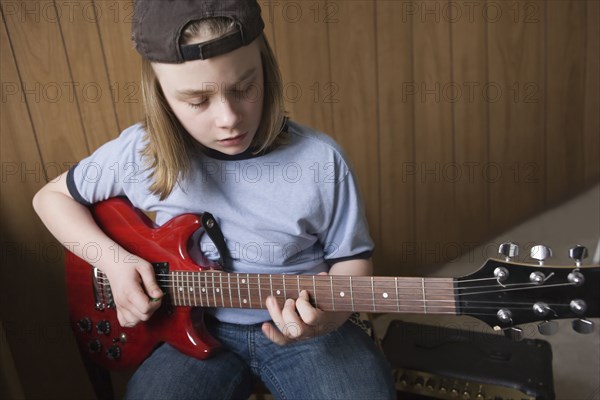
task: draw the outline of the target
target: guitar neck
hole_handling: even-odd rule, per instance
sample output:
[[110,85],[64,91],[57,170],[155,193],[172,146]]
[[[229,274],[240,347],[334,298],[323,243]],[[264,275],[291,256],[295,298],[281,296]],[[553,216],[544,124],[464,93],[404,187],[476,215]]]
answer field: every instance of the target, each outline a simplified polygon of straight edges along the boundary
[[274,296],[281,305],[288,298],[298,298],[301,290],[307,290],[312,304],[321,310],[384,313],[457,314],[454,278],[378,277],[322,275],[286,275],[225,273],[220,271],[172,271],[159,278],[159,284],[169,293],[172,305],[177,306],[265,309],[265,301],[268,296]]

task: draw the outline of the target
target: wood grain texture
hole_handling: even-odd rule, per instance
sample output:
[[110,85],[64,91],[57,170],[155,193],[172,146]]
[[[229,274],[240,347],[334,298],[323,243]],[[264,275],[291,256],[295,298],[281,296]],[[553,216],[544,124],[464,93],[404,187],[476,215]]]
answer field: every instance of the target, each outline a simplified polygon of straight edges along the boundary
[[584,123],[585,103],[585,63],[586,23],[586,3],[582,2],[551,1],[546,4],[547,28],[547,44],[546,67],[547,74],[546,93],[546,179],[546,199],[555,203],[566,198],[572,193],[581,191],[585,185],[585,155],[576,151],[577,144],[585,141]]
[[414,162],[417,173],[415,187],[415,209],[416,221],[415,244],[418,255],[417,263],[423,265],[433,265],[449,260],[448,253],[455,245],[457,224],[456,213],[455,188],[447,174],[448,169],[454,164],[454,132],[452,120],[453,105],[451,96],[447,91],[452,79],[451,39],[450,22],[435,10],[448,2],[433,2],[434,8],[429,8],[431,4],[421,2],[421,6],[434,12],[421,12],[413,17],[414,50],[413,57],[414,82],[417,94],[414,99],[415,113],[415,151]]
[[[68,68],[73,79],[74,95],[74,101],[81,119],[89,153],[107,141],[115,137],[118,130],[116,111],[114,107],[112,86],[108,80],[108,73],[98,29],[98,14],[95,9],[95,3],[90,0],[77,2],[63,1],[56,2],[56,6],[63,11],[58,21],[66,52]],[[65,12],[70,7],[74,11],[70,13]]]
[[[589,0],[585,3],[587,7],[586,12],[587,17],[586,24],[586,37],[585,92],[584,96],[585,98],[584,139],[583,143],[584,151],[579,150],[579,154],[583,153],[585,158],[585,176],[586,186],[590,185],[598,181],[600,177],[600,157],[598,156],[600,149],[600,46],[600,1]],[[575,148],[581,148],[582,143],[575,143]]]
[[448,167],[445,176],[455,185],[455,195],[457,224],[455,247],[451,251],[462,253],[484,242],[489,230],[489,183],[484,173],[488,165],[489,139],[489,124],[487,103],[485,93],[488,83],[487,34],[487,24],[482,14],[476,13],[472,15],[463,12],[473,3],[466,1],[454,3],[456,8],[454,12],[449,11],[448,15],[451,22],[452,86],[443,91],[452,103],[453,109],[454,149],[454,163]]
[[403,12],[403,4],[396,2],[383,2],[377,4],[377,42],[378,56],[377,60],[378,88],[379,150],[380,154],[379,165],[381,233],[378,251],[383,255],[377,270],[386,275],[414,272],[418,263],[415,239],[415,177],[414,147],[415,143],[414,114],[414,75],[412,59],[413,50],[413,21],[408,18],[399,18]]
[[545,203],[545,68],[544,61],[545,3],[540,1],[525,3],[493,3],[498,10],[495,17],[491,14],[488,19],[489,85],[488,97],[490,125],[490,167],[487,172],[490,188],[490,221],[492,231],[500,232],[513,224],[541,211]]
[[116,108],[119,132],[131,125],[140,121],[142,116],[141,90],[140,83],[141,58],[135,49],[131,37],[131,26],[133,10],[133,1],[94,1],[94,11],[98,26],[112,97]]
[[[17,99],[3,100],[0,104],[0,156],[2,171],[2,179],[0,195],[0,231],[1,257],[0,270],[4,278],[0,282],[0,316],[6,336],[1,346],[9,345],[26,398],[43,398],[56,397],[77,399],[92,396],[89,388],[69,326],[66,310],[62,247],[53,239],[33,212],[31,200],[35,192],[46,182],[45,172],[54,176],[60,168],[59,164],[43,159],[37,135],[43,134],[44,124],[36,125],[32,119],[33,109],[45,105],[44,101],[36,102],[33,93],[23,98],[17,90]],[[3,10],[0,32],[0,56],[2,60],[1,72],[3,89],[12,88],[15,82],[21,90],[20,82],[31,84],[36,81],[27,75],[30,71],[16,64],[13,49],[24,36],[17,36],[17,44],[8,35],[4,21],[9,18]],[[73,381],[80,382],[67,391]],[[67,133],[60,132],[59,138]],[[49,111],[37,110],[43,114]],[[20,47],[21,52],[27,48]]]
[[294,120],[325,132],[333,132],[332,105],[339,101],[339,85],[330,78],[329,45],[327,34],[330,24],[335,24],[337,17],[334,8],[328,7],[326,1],[310,2],[283,1],[277,3],[271,2],[264,8],[263,17],[273,24],[277,60],[283,73],[284,95],[289,116]]
[[338,21],[329,25],[329,44],[331,64],[331,81],[339,86],[339,102],[332,103],[333,121],[332,135],[345,150],[354,169],[365,206],[372,235],[376,243],[381,238],[380,223],[378,164],[379,154],[377,145],[378,137],[376,63],[375,10],[374,3],[370,1],[335,1],[330,3],[334,5]]
[[41,157],[47,179],[52,179],[87,154],[87,146],[73,89],[73,78],[69,70],[60,30],[58,13],[52,1],[23,2],[26,14],[18,13],[4,14],[14,52],[15,61],[20,75],[19,90],[24,100],[30,105],[28,110],[36,133],[36,146]]

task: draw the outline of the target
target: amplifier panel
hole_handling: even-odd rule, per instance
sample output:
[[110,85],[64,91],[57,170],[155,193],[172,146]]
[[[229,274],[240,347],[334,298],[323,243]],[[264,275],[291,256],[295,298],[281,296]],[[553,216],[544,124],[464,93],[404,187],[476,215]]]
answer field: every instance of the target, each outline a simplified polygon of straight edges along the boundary
[[408,393],[427,398],[477,400],[525,399],[554,400],[554,394],[552,372],[552,352],[548,341],[527,339],[518,342],[512,341],[502,336],[471,331],[416,324],[396,320],[391,322],[382,342],[383,351],[393,367],[400,398],[409,399]]

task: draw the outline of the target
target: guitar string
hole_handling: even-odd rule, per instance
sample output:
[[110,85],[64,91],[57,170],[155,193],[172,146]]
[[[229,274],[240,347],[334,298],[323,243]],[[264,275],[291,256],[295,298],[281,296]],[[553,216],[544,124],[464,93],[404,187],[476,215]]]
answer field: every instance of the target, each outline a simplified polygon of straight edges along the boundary
[[[576,286],[572,283],[563,283],[539,285],[530,283],[507,284],[501,287],[495,286],[478,286],[457,288],[451,287],[425,287],[425,290],[431,295],[437,294],[434,292],[448,291],[458,297],[477,295],[481,294],[498,293],[510,291],[540,289],[565,286]],[[363,286],[353,283],[352,288],[353,293],[360,294],[373,294],[371,286]],[[159,283],[173,287],[178,283],[191,283],[185,282],[185,278],[180,279],[158,279]],[[238,282],[234,282],[234,285],[243,285],[244,289],[257,290],[262,286],[252,283],[249,278],[248,283]],[[397,286],[398,290],[414,290],[421,293],[423,285],[405,286]],[[204,285],[198,280],[201,288],[211,291],[223,287],[219,285],[212,286],[212,283]],[[321,289],[318,284],[315,288],[327,291],[330,291],[330,284],[322,282],[318,283],[325,283]],[[486,291],[481,291],[462,293],[454,293],[458,291],[474,290],[472,289],[493,289]],[[290,282],[285,284],[286,287],[296,288],[298,283]],[[103,277],[99,277],[99,281],[106,285],[107,278]],[[383,290],[388,289],[395,290],[396,286],[384,288],[379,288]],[[402,293],[406,296],[414,293]],[[311,291],[310,286],[305,289]],[[439,295],[443,295],[443,293],[436,293]],[[191,282],[195,287],[195,282]],[[363,291],[360,289],[368,289]],[[212,280],[211,278],[205,280]]]
[[[428,307],[456,309],[454,300],[406,299],[396,298],[396,304],[377,304],[376,307],[387,307],[391,309],[387,310],[380,309],[379,311],[394,311],[399,307],[410,307],[410,304],[405,304],[411,302],[415,303],[417,307],[424,303],[430,303]],[[488,306],[483,306],[482,304],[492,304],[511,305],[513,310],[523,309],[530,310],[533,303],[513,302],[471,301],[468,304],[476,304],[477,306],[470,305],[461,307],[464,309],[483,309],[487,308],[494,309],[498,307]],[[195,292],[189,296],[195,296],[187,301],[190,302],[194,300],[197,304],[198,300],[203,303],[203,297],[208,295],[210,300],[215,304],[219,302],[219,295],[215,293],[210,293],[212,289],[221,288],[216,286],[207,289],[207,291],[199,293]],[[336,298],[329,301],[319,301],[318,305],[329,305],[336,304],[340,305],[347,300],[340,298]],[[169,287],[174,290],[174,297],[183,296],[188,296],[187,292],[177,294],[177,288],[180,286],[170,285]],[[565,304],[549,303],[548,306],[553,308],[562,307],[570,307]],[[243,308],[241,296],[235,303]],[[440,303],[451,303],[451,306],[440,305]],[[372,292],[364,292],[361,294],[372,294]],[[562,286],[560,285],[549,285],[545,287],[556,286]],[[514,307],[521,304],[524,307]],[[224,300],[220,300],[222,304],[225,304]],[[402,301],[402,304],[398,303],[398,299]],[[376,302],[381,302],[381,299],[377,299]],[[370,296],[367,302],[371,302]],[[388,300],[394,300],[394,297]],[[530,289],[538,288],[537,286]],[[232,288],[228,290],[234,291]],[[569,284],[561,284],[564,285],[571,285]],[[520,289],[512,289],[515,290],[522,290]],[[483,293],[490,293],[488,292],[480,292]],[[275,293],[272,294],[277,297]]]

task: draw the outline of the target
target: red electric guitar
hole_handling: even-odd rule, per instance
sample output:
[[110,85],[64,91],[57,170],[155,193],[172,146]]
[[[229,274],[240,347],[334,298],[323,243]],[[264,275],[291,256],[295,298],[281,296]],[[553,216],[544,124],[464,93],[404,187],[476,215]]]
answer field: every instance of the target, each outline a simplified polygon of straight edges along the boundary
[[[129,251],[153,264],[158,282],[166,294],[161,307],[148,322],[124,329],[118,323],[109,283],[104,274],[67,251],[66,274],[71,322],[81,350],[100,366],[111,369],[122,369],[134,367],[141,363],[160,342],[167,342],[186,354],[199,358],[206,358],[219,349],[219,344],[205,329],[201,319],[202,307],[263,308],[266,297],[273,294],[282,305],[286,298],[295,298],[306,288],[315,307],[328,311],[470,315],[500,329],[517,331],[515,325],[542,320],[540,331],[551,334],[555,327],[555,319],[573,318],[573,328],[582,334],[593,331],[593,323],[585,318],[599,317],[600,304],[599,267],[579,267],[586,249],[577,246],[570,251],[577,264],[571,267],[552,267],[522,264],[492,259],[476,272],[460,278],[376,277],[248,274],[227,273],[217,269],[214,264],[196,265],[188,254],[189,237],[202,225],[199,215],[187,214],[176,217],[161,227],[156,227],[152,221],[125,198],[113,198],[93,205],[92,212],[99,226],[112,238]],[[507,245],[504,251],[508,257],[512,249]]]

